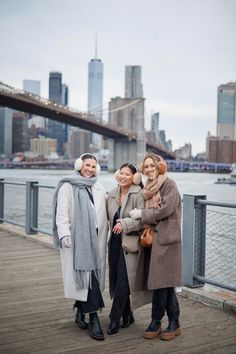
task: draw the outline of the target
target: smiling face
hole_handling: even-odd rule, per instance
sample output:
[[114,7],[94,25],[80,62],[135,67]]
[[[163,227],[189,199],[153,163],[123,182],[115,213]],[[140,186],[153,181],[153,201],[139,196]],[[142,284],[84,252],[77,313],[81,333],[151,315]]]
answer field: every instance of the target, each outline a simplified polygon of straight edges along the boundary
[[80,174],[84,177],[90,178],[94,176],[95,176],[96,172],[96,167],[97,163],[96,160],[88,158],[88,159],[83,160],[83,164],[81,170],[80,169]]
[[148,157],[149,158],[145,159],[143,166],[143,174],[147,176],[149,180],[151,180],[155,179],[158,174],[157,167],[153,159]]
[[118,177],[119,185],[122,187],[128,188],[132,185],[133,181],[133,173],[129,167],[122,167],[120,171]]

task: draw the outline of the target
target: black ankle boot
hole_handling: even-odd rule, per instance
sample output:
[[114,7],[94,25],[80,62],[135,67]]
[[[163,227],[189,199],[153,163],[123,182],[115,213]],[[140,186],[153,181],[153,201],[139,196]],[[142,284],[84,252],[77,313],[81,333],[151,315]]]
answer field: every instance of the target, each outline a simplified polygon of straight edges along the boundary
[[118,333],[119,329],[120,326],[118,322],[114,321],[111,320],[108,330],[108,335],[112,335],[116,333]]
[[104,335],[101,327],[100,324],[98,316],[96,312],[89,314],[89,332],[91,337],[96,340],[105,340]]
[[131,309],[129,313],[122,316],[122,322],[121,327],[124,328],[128,328],[130,325],[131,324],[134,322],[135,322],[134,316],[133,315],[133,311],[132,313]]
[[164,340],[171,340],[175,338],[175,337],[180,335],[181,333],[179,320],[178,319],[176,320],[169,320],[169,322],[168,326],[162,333],[160,337]]
[[78,327],[82,329],[86,329],[88,328],[88,324],[85,320],[85,314],[83,313],[82,312],[81,308],[77,308],[77,312],[75,318],[75,322],[78,326]]
[[150,324],[146,330],[144,334],[144,338],[149,339],[155,338],[159,336],[162,331],[161,324],[160,320],[158,320],[152,319],[151,323]]

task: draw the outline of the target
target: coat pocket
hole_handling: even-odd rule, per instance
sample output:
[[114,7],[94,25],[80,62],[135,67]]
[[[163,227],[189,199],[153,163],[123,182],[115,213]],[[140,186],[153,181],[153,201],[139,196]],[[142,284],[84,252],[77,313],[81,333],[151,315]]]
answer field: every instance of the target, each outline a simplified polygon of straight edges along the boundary
[[122,240],[122,247],[125,251],[133,253],[137,253],[138,252],[140,248],[139,243],[139,235],[131,236],[127,235],[123,235]]
[[157,226],[157,239],[159,244],[163,246],[179,243],[181,242],[181,232],[180,225],[175,221],[170,220],[167,222],[159,222],[159,224]]

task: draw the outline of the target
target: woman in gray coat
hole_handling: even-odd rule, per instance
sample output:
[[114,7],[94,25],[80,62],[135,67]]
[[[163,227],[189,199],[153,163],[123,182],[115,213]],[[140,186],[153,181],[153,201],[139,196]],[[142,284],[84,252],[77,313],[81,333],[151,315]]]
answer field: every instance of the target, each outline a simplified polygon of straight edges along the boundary
[[[145,210],[132,210],[129,215],[136,220],[141,220],[143,224],[153,225],[154,231],[154,235],[150,258],[150,263],[148,269],[148,281],[147,285],[148,289],[153,290],[152,307],[152,320],[144,334],[144,338],[150,339],[159,336],[165,340],[170,340],[181,334],[179,320],[179,313],[180,315],[178,300],[175,293],[175,287],[182,286],[182,257],[181,234],[181,199],[175,182],[167,176],[167,164],[160,156],[148,153],[140,167],[140,172],[147,176],[147,181],[143,191],[145,202]],[[165,331],[162,332],[161,324],[161,320],[166,311],[169,323]]]
[[110,294],[113,299],[112,307],[110,313],[110,323],[108,333],[110,335],[117,333],[119,329],[121,316],[123,320],[122,321],[121,327],[128,327],[134,320],[133,314],[131,310],[130,295],[131,294],[132,307],[136,308],[148,302],[144,293],[140,292],[136,293],[134,285],[140,253],[139,240],[139,231],[141,228],[141,220],[134,220],[129,217],[129,211],[135,208],[144,208],[144,198],[142,192],[142,187],[141,176],[133,164],[125,163],[120,168],[115,175],[119,185],[109,193],[107,201],[108,218],[110,223],[111,233],[109,241],[108,253],[109,269],[109,278]]

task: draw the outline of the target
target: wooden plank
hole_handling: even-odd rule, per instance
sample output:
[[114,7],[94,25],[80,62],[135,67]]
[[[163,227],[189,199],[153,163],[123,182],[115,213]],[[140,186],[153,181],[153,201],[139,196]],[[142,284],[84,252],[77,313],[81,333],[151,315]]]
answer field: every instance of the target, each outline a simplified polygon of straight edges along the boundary
[[[80,330],[74,322],[73,300],[65,299],[63,293],[59,256],[56,251],[7,233],[0,232],[0,241],[0,350],[1,354],[47,354],[108,353],[169,353],[183,354],[200,353],[215,353],[228,354],[236,352],[236,316],[204,305],[179,296],[180,303],[182,335],[170,342],[163,341],[159,339],[145,340],[142,335],[150,320],[151,305],[147,305],[135,311],[135,323],[127,329],[120,329],[118,334],[111,336],[106,335],[109,322],[109,311],[111,304],[107,286],[104,296],[106,306],[99,316],[106,338],[104,342],[97,342],[90,338],[88,330]],[[166,317],[163,322],[163,328],[167,325]]]

